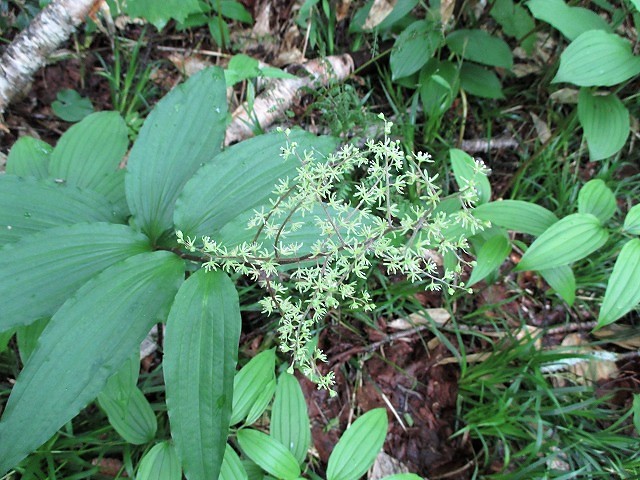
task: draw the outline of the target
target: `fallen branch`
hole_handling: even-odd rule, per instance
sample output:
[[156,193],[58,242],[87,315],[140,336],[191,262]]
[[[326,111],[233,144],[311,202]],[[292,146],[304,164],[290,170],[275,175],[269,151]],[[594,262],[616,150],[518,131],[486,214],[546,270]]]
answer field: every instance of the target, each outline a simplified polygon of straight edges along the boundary
[[102,3],[102,0],[54,0],[37,15],[26,29],[18,35],[8,47],[0,60],[0,114],[2,114],[12,99],[28,85],[36,71],[45,64],[48,57],[68,38],[76,26],[83,22],[87,15]]

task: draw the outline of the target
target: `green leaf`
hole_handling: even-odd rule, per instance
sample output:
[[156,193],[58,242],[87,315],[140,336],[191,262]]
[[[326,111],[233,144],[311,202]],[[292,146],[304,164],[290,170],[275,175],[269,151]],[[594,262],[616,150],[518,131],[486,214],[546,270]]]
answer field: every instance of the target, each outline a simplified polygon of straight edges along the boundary
[[616,200],[613,193],[601,179],[593,179],[586,183],[580,190],[578,197],[578,209],[579,213],[590,213],[597,217],[603,224],[612,217],[616,210]]
[[535,29],[535,23],[532,18],[522,5],[514,3],[513,0],[495,0],[493,6],[490,10],[491,15],[502,27],[504,33],[517,39],[521,40],[520,45],[530,54],[535,42],[535,35],[528,35]]
[[[283,160],[280,156],[281,149],[286,143],[286,135],[277,133],[263,135],[244,141],[229,148],[216,156],[212,162],[199,170],[196,174],[186,185],[176,204],[175,215],[175,226],[186,235],[198,237],[204,235],[214,236],[228,223],[235,220],[241,213],[267,203],[278,180],[282,178],[294,177],[299,163],[293,159]],[[302,131],[292,131],[289,140],[297,142],[300,154],[306,150],[315,150],[317,158],[321,158],[333,151],[336,145],[336,140],[329,137],[317,137]]]
[[[634,394],[633,403],[632,402],[633,422],[634,426],[637,433],[640,433],[640,394]],[[640,10],[640,6],[636,7]]]
[[164,348],[163,368],[165,377],[167,404],[172,434],[186,477],[190,479],[217,478],[219,474],[227,438],[232,404],[233,386],[241,324],[238,295],[233,284],[223,271],[210,272],[200,269],[183,284],[176,297],[168,318]]
[[446,38],[446,43],[451,50],[465,59],[486,65],[511,69],[513,65],[513,59],[510,47],[504,40],[493,36],[483,30],[478,30],[458,29],[449,34]]
[[356,420],[344,433],[336,445],[329,458],[326,475],[328,480],[358,480],[371,467],[384,443],[388,427],[388,420],[385,408],[378,408],[369,411]]
[[107,414],[110,423],[117,432],[129,443],[137,445],[145,444],[154,438],[157,430],[157,421],[152,408],[145,396],[136,386],[139,372],[139,354],[136,350],[135,356],[129,358],[119,370],[109,378],[105,386],[98,396],[98,401],[101,407]]
[[180,480],[182,477],[180,462],[177,454],[173,446],[168,442],[163,442],[156,445],[144,455],[139,465],[137,473],[135,477],[136,480]]
[[422,477],[412,473],[397,473],[399,474],[394,474],[389,476],[383,477],[382,480],[423,480]]
[[600,328],[616,321],[637,306],[640,301],[640,290],[637,285],[640,285],[640,239],[634,238],[626,243],[622,249],[616,261],[607,285],[596,328]]
[[48,180],[37,180],[33,178],[22,178],[6,174],[0,177],[0,245],[14,242],[24,236],[57,226],[74,224],[84,222],[122,222],[123,218],[108,201],[96,193],[61,184]]
[[225,76],[225,80],[227,87],[230,87],[241,81],[258,77],[261,71],[260,69],[259,62],[255,59],[243,54],[237,54],[230,59],[227,67],[224,72]]
[[616,35],[599,30],[590,30],[577,37],[564,51],[561,56],[559,70],[551,83],[568,82],[580,86],[612,86],[624,82],[640,73],[640,58],[633,55],[628,41]]
[[89,281],[58,310],[41,336],[38,345],[20,374],[8,400],[0,425],[0,473],[4,473],[48,439],[100,393],[110,376],[118,370],[124,362],[138,346],[153,324],[165,316],[184,275],[184,262],[175,255],[167,252],[141,253],[112,266]]
[[253,19],[250,13],[246,10],[242,4],[235,0],[220,0],[212,3],[213,11],[217,11],[227,18],[249,24],[253,23]]
[[132,17],[140,17],[146,19],[151,23],[159,30],[163,28],[171,18],[179,22],[183,22],[190,14],[202,12],[197,0],[165,0],[161,1],[153,0],[128,0],[126,3],[125,12]]
[[248,413],[245,421],[245,425],[251,425],[257,421],[264,412],[273,398],[276,388],[276,380],[272,378],[256,399]]
[[311,441],[311,430],[307,407],[302,390],[296,377],[284,371],[279,378],[271,413],[270,435],[279,441],[289,449],[299,463],[302,464],[306,458]]
[[575,295],[576,285],[574,273],[570,266],[566,265],[559,266],[542,270],[539,272],[556,293],[563,298],[571,308],[575,300]]
[[236,373],[234,380],[232,412],[230,422],[233,425],[245,419],[254,404],[262,392],[271,381],[275,380],[275,350],[271,349],[260,353],[248,362],[240,371]]
[[390,66],[393,80],[405,77],[420,70],[435,53],[442,43],[442,35],[438,27],[432,22],[425,20],[420,20],[413,23],[402,32],[395,41],[390,57]]
[[624,221],[623,230],[632,234],[640,235],[640,204],[633,207],[628,211]]
[[534,17],[551,25],[558,30],[566,37],[570,40],[574,40],[583,33],[592,30],[603,30],[610,33],[612,29],[604,19],[594,12],[586,8],[580,7],[569,6],[562,0],[529,0],[526,4]]
[[374,28],[379,31],[383,31],[392,27],[397,22],[407,16],[418,4],[420,0],[397,0],[391,12]]
[[470,94],[483,98],[500,99],[504,98],[501,83],[497,76],[494,72],[475,64],[468,62],[463,62],[460,72],[461,87]]
[[69,122],[78,122],[92,113],[93,113],[94,109],[90,99],[83,97],[76,91],[72,89],[65,89],[58,92],[56,99],[51,105],[54,114],[63,120]]
[[472,181],[474,185],[479,199],[478,203],[482,204],[490,201],[491,193],[491,188],[486,175],[476,172],[476,161],[464,151],[457,149],[449,149],[450,159],[456,181],[460,190],[464,189]]
[[49,144],[33,137],[24,136],[19,138],[13,145],[7,158],[6,173],[23,177],[31,176],[39,179],[48,178],[48,165],[51,153],[53,149]]
[[223,460],[220,472],[219,480],[248,480],[248,476],[243,466],[243,465],[234,449],[228,444],[226,444]]
[[41,317],[53,315],[62,304],[84,284],[98,273],[122,260],[150,250],[148,239],[143,235],[124,225],[97,223],[58,227],[41,233],[25,237],[16,243],[8,245],[0,249],[0,276],[3,280],[0,284],[0,332],[18,325],[27,325]]
[[301,472],[297,461],[290,451],[277,440],[262,432],[250,429],[243,429],[237,432],[237,439],[240,447],[246,455],[268,473],[276,478],[286,480],[293,480],[299,477]]
[[430,116],[440,116],[450,108],[452,103],[458,92],[460,84],[458,66],[448,61],[440,61],[436,59],[431,59],[420,73],[420,96],[423,106],[424,112]]
[[550,211],[543,207],[533,203],[517,200],[502,200],[492,202],[477,206],[473,211],[473,215],[482,220],[489,221],[493,224],[507,229],[536,236],[540,235],[552,225],[558,221],[558,218]]
[[39,338],[49,322],[50,318],[42,318],[26,326],[21,326],[16,329],[16,336],[21,359],[23,364],[26,364],[29,357],[35,349]]
[[[159,102],[147,118],[130,153],[125,184],[127,199],[137,225],[155,241],[167,230],[172,228],[173,208],[179,193],[198,168],[210,161],[219,150],[224,136],[227,105],[223,71],[218,67],[206,69],[191,77],[188,81],[174,89]],[[200,196],[199,201],[203,203],[204,197]]]
[[587,256],[602,246],[608,238],[608,232],[600,226],[600,221],[593,214],[577,213],[568,216],[555,223],[537,238],[523,256],[515,270],[519,271],[528,270],[543,270],[564,265],[568,265]]
[[[117,112],[99,112],[88,116],[65,132],[58,142],[50,157],[49,170],[50,176],[59,180],[64,180],[67,184],[92,190],[104,196],[114,204],[124,203],[124,188],[123,175],[119,170],[119,166],[128,148],[128,130],[125,122]],[[114,189],[115,182],[118,188]]]
[[511,244],[506,236],[499,234],[492,237],[487,241],[483,245],[478,252],[476,260],[477,264],[473,269],[471,276],[466,286],[469,287],[482,280],[500,267],[511,251]]
[[629,111],[615,94],[604,95],[593,95],[589,90],[581,88],[578,99],[578,115],[581,126],[582,125],[589,149],[591,160],[599,160],[610,157],[622,149],[629,135],[630,129]]

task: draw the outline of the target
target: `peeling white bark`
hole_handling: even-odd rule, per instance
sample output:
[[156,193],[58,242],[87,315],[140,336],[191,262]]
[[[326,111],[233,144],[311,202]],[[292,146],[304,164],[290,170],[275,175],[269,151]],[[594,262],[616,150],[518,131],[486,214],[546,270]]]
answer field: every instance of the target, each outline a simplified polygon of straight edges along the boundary
[[36,71],[44,65],[47,59],[69,36],[77,25],[81,24],[94,7],[100,4],[103,0],[54,0],[37,15],[26,29],[18,35],[8,47],[0,60],[0,114],[2,114],[12,99],[28,85]]

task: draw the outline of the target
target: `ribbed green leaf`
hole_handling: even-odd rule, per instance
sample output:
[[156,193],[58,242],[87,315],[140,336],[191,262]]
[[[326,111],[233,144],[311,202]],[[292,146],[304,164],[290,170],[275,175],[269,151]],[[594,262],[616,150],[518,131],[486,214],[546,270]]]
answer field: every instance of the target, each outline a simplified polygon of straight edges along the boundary
[[[199,72],[183,84],[175,88],[156,105],[146,120],[130,153],[125,184],[128,204],[138,226],[155,241],[166,230],[171,228],[175,200],[185,184],[201,166],[210,161],[220,149],[225,129],[227,102],[223,71],[215,66]],[[209,198],[199,197],[200,201]]]
[[430,21],[426,20],[420,20],[414,22],[405,29],[402,32],[397,38],[392,49],[390,59],[390,66],[393,79],[403,78],[416,72],[422,68],[429,59],[433,57],[436,51],[442,43],[442,35],[437,25]]
[[26,326],[21,326],[16,329],[16,337],[19,349],[21,359],[23,364],[26,364],[29,357],[35,349],[39,338],[49,322],[50,318],[42,318]]
[[311,441],[311,430],[307,407],[302,390],[296,377],[283,371],[279,378],[271,413],[271,420],[270,435],[275,438],[288,448],[300,465],[305,461]]
[[493,224],[511,230],[536,236],[540,235],[552,225],[559,220],[552,212],[541,206],[528,202],[517,200],[500,200],[477,206],[473,211],[473,215],[482,220],[489,221]]
[[135,479],[138,480],[181,480],[182,476],[181,468],[179,459],[174,447],[168,442],[163,442],[156,445],[141,459]]
[[446,61],[439,61],[438,59],[432,58],[420,72],[419,87],[420,96],[425,114],[432,116],[439,116],[449,109],[454,99],[458,94],[460,83],[458,66],[452,62]]
[[[119,165],[128,149],[128,130],[125,122],[117,112],[106,111],[91,114],[65,132],[58,142],[50,158],[49,169],[50,176],[54,178],[64,180],[70,185],[95,191],[106,197],[114,204],[120,204],[124,196],[124,180],[122,174],[117,175]],[[113,190],[114,178],[119,180],[119,190]]]
[[147,20],[155,26],[159,30],[163,28],[169,20],[173,18],[179,22],[183,22],[189,15],[196,13],[200,13],[201,9],[197,0],[164,0],[160,2],[153,0],[128,0],[125,5],[127,14],[133,17],[141,17]]
[[275,350],[271,349],[260,353],[252,359],[236,374],[234,379],[232,411],[230,424],[233,425],[245,419],[250,410],[262,392],[271,381],[275,380]]
[[465,188],[469,182],[473,182],[477,192],[479,200],[478,203],[481,204],[488,202],[491,196],[491,188],[486,175],[480,173],[476,173],[475,168],[475,160],[464,151],[457,149],[449,149],[450,159],[455,178],[458,185],[459,189]]
[[628,232],[633,234],[640,235],[640,203],[631,208],[627,213],[625,217],[623,229]]
[[535,27],[535,23],[533,19],[522,5],[511,0],[496,0],[490,10],[491,16],[500,24],[505,35],[512,36],[519,40],[520,46],[530,54],[535,44],[536,36],[531,34]]
[[245,425],[251,425],[257,421],[265,411],[273,398],[276,388],[276,382],[273,378],[265,387],[256,399],[254,403],[251,407],[248,413],[245,421]]
[[98,402],[107,415],[110,423],[113,427],[128,443],[141,445],[148,442],[154,438],[157,428],[157,421],[152,408],[142,392],[136,387],[139,370],[139,354],[136,350],[135,356],[129,358],[119,370],[109,378],[105,386],[98,396]]
[[326,475],[328,480],[358,480],[371,467],[384,443],[388,427],[388,420],[385,408],[378,408],[369,411],[356,420],[344,433],[335,447],[329,458]]
[[589,90],[581,88],[578,99],[578,116],[586,137],[591,160],[600,160],[616,154],[625,144],[630,132],[629,112],[619,98],[614,93],[605,96],[593,95]]
[[494,236],[484,243],[478,252],[476,258],[477,265],[473,269],[471,276],[466,286],[471,286],[485,278],[500,267],[511,251],[511,245],[508,239],[503,235],[499,234]]
[[590,30],[577,37],[563,52],[560,59],[560,67],[552,83],[567,82],[580,86],[612,86],[632,78],[640,73],[640,58],[632,55],[630,43],[617,35],[598,30]]
[[569,6],[562,0],[529,0],[526,4],[534,17],[551,25],[558,30],[570,40],[574,40],[581,34],[590,30],[603,30],[610,33],[613,29],[608,25],[606,21],[593,11],[586,8]]
[[578,197],[578,207],[579,213],[590,213],[597,217],[603,224],[612,217],[616,209],[616,201],[613,193],[601,179],[593,179],[586,183],[580,190]]
[[460,72],[461,87],[470,94],[483,98],[500,99],[504,98],[501,83],[496,73],[478,65],[468,62],[463,62]]
[[559,295],[566,301],[569,306],[572,306],[575,300],[575,294],[576,286],[575,277],[570,266],[564,265],[542,270],[539,272],[545,280],[555,291]]
[[248,476],[239,457],[233,448],[228,444],[226,444],[224,455],[219,477],[219,480],[248,480]]
[[278,479],[289,480],[293,480],[299,477],[301,472],[297,461],[290,451],[277,440],[262,432],[250,429],[243,429],[237,432],[237,437],[240,447],[246,455],[268,473]]
[[115,373],[138,346],[153,324],[165,317],[184,274],[184,262],[175,255],[167,252],[141,253],[112,266],[89,281],[58,310],[41,336],[37,348],[30,357],[14,386],[0,422],[0,473],[4,473],[50,437],[60,427],[69,421],[102,390],[108,378]]
[[24,236],[53,227],[84,222],[121,222],[125,218],[105,198],[93,192],[79,189],[75,187],[58,184],[51,180],[37,180],[33,178],[22,178],[12,175],[0,175],[0,245],[14,242]]
[[615,263],[613,271],[609,279],[598,319],[597,328],[613,323],[637,306],[640,301],[640,259],[640,239],[634,238],[625,244],[620,253]]
[[602,246],[608,238],[608,232],[600,226],[600,221],[592,214],[577,213],[567,216],[551,226],[541,235],[537,238],[523,256],[515,270],[542,270],[570,264],[585,257]]
[[49,144],[33,137],[24,136],[19,138],[13,145],[7,158],[6,173],[23,177],[34,177],[38,179],[43,179],[48,177],[48,167],[50,155],[53,149]]
[[446,42],[450,49],[465,59],[486,65],[511,69],[513,65],[513,57],[509,46],[504,40],[493,36],[483,30],[478,30],[456,29],[446,37]]
[[217,478],[219,474],[227,438],[232,404],[233,386],[241,324],[238,295],[233,284],[223,271],[210,272],[200,269],[183,284],[178,293],[168,318],[164,349],[163,369],[165,377],[167,404],[172,434],[186,477],[190,479]]
[[0,250],[0,298],[0,332],[17,325],[26,325],[41,317],[53,315],[69,296],[95,275],[110,266],[124,259],[150,250],[149,242],[146,237],[127,226],[102,223],[93,223],[58,227],[36,234],[28,236],[15,243],[7,245]]
[[[233,146],[216,156],[211,163],[200,169],[186,185],[176,204],[175,217],[175,226],[186,235],[193,236],[209,235],[215,238],[216,233],[240,214],[267,203],[278,180],[285,177],[294,178],[299,162],[293,159],[285,161],[280,157],[281,149],[286,143],[285,133],[271,133],[250,139]],[[315,150],[318,160],[332,152],[336,145],[336,140],[328,137],[319,137],[300,131],[292,131],[290,137],[290,141],[296,141],[300,155],[306,150]]]

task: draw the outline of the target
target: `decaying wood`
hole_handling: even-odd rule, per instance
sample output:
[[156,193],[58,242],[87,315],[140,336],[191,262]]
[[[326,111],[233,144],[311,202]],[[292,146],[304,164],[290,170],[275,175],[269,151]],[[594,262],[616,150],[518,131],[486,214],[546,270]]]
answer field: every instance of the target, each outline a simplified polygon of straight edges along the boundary
[[12,99],[28,85],[36,71],[45,64],[48,57],[67,39],[75,28],[100,4],[103,0],[54,0],[37,15],[26,29],[18,35],[8,47],[0,60],[0,114],[2,114]]
[[263,92],[254,99],[252,111],[246,102],[238,107],[232,114],[232,122],[226,130],[225,146],[253,136],[257,125],[264,129],[272,124],[275,120],[283,117],[286,110],[290,108],[297,97],[301,89],[313,87],[319,84],[326,85],[332,80],[343,80],[354,71],[354,60],[350,55],[330,56],[323,59],[310,60],[303,65],[298,77],[294,79],[277,79],[269,83]]

